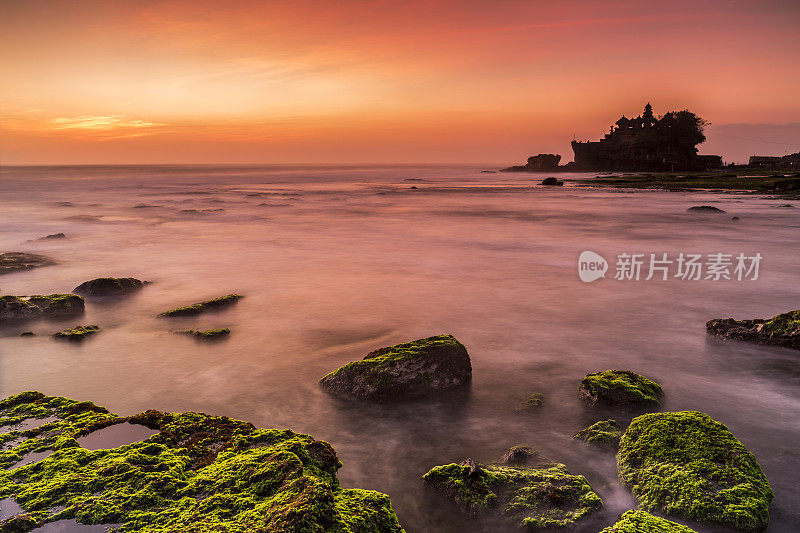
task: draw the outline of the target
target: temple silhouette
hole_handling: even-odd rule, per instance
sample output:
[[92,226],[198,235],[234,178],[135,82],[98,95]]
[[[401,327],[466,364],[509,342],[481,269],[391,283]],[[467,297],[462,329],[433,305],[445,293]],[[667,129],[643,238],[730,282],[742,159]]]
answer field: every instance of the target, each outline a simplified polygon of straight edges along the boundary
[[688,110],[667,113],[659,118],[655,117],[651,104],[647,103],[641,116],[630,119],[623,115],[600,141],[572,141],[571,145],[574,152],[574,161],[576,169],[596,170],[649,170],[654,171],[685,170],[698,170],[722,167],[722,157],[715,155],[698,155],[697,145],[706,140],[703,130],[706,122]]

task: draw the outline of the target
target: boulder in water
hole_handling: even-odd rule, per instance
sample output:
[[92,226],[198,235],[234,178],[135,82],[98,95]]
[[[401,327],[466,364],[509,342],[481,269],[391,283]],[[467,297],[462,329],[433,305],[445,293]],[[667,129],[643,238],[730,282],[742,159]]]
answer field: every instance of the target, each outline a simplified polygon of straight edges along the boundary
[[579,398],[588,405],[593,406],[598,404],[613,407],[657,407],[660,403],[660,399],[663,394],[663,390],[660,385],[645,377],[630,371],[616,370],[609,370],[601,372],[587,374],[579,386]]
[[622,436],[617,457],[620,480],[629,487],[643,510],[660,512],[714,525],[747,531],[758,531],[766,528],[769,523],[769,505],[773,498],[773,491],[756,459],[725,425],[700,412],[685,411],[647,414],[635,418]]
[[5,274],[17,271],[27,270],[44,266],[55,265],[55,261],[45,256],[31,253],[17,252],[0,253],[0,274]]
[[104,297],[119,296],[140,290],[144,286],[144,282],[138,279],[131,277],[118,278],[108,277],[103,277],[84,282],[72,290],[74,293],[87,296],[100,297]]
[[387,401],[404,397],[429,395],[436,392],[469,384],[472,372],[470,358],[465,347],[451,335],[439,335],[376,350],[366,355],[362,360],[354,361],[323,377],[319,382],[329,391],[360,398],[381,401]]

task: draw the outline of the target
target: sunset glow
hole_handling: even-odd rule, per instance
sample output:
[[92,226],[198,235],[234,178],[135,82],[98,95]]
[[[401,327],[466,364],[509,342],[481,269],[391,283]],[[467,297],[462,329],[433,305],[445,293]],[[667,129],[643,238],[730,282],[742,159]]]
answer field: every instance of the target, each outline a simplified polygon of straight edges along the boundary
[[658,113],[687,107],[712,123],[700,152],[724,154],[726,160],[741,161],[754,152],[768,155],[800,150],[800,32],[800,5],[793,1],[639,2],[635,1],[365,2],[57,1],[3,2],[0,6],[0,103],[0,155],[4,164],[75,163],[255,163],[418,162],[513,162],[537,152],[557,152],[569,159],[571,138],[598,138],[620,114],[635,115],[650,100]]

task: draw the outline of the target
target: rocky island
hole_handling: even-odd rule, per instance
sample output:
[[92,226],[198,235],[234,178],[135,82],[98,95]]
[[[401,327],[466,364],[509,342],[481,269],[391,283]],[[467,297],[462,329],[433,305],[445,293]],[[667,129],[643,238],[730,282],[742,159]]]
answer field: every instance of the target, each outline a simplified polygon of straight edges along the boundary
[[770,319],[736,320],[732,318],[711,320],[706,323],[708,333],[724,339],[743,341],[759,344],[772,345],[796,349],[800,349],[800,309],[777,315]]

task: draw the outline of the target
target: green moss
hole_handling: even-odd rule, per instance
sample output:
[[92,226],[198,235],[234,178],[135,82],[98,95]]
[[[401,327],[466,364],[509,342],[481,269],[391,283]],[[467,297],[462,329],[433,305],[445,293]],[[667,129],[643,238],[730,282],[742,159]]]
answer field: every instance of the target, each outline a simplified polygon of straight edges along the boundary
[[471,514],[495,513],[519,525],[534,528],[570,527],[602,506],[602,501],[583,476],[570,474],[564,465],[556,463],[544,464],[531,467],[516,467],[492,465],[473,468],[469,465],[452,463],[433,468],[422,477],[423,481],[436,487],[453,499],[462,509]]
[[649,379],[633,372],[620,370],[608,370],[606,371],[587,374],[579,386],[579,394],[582,400],[590,405],[601,404],[614,406],[618,405],[645,406],[653,407],[660,405],[660,398],[663,394],[663,390],[660,385]]
[[650,514],[644,511],[632,510],[621,515],[615,524],[604,529],[599,533],[698,533],[688,527]]
[[603,421],[599,421],[588,427],[576,433],[572,439],[577,439],[582,441],[586,444],[608,447],[617,447],[622,434],[619,424],[614,420],[607,420]]
[[230,335],[230,328],[215,328],[217,329],[199,330],[193,330],[191,329],[177,332],[183,334],[192,335],[198,339],[207,340],[221,338]]
[[528,411],[539,407],[543,405],[544,399],[544,394],[540,393],[534,393],[523,401],[514,411],[521,412]]
[[636,173],[621,175],[598,176],[594,178],[577,180],[580,184],[601,187],[680,190],[693,189],[711,189],[749,191],[780,190],[776,186],[779,182],[786,181],[784,174],[773,174],[764,170],[744,169],[737,169],[734,174],[728,170],[712,172],[652,173]]
[[58,332],[52,335],[54,338],[70,340],[81,340],[100,331],[101,328],[97,325],[90,325],[86,326],[78,326]]
[[117,278],[107,277],[93,279],[81,284],[72,291],[78,294],[83,294],[91,296],[118,296],[134,292],[142,288],[144,284],[142,281],[132,277]]
[[180,316],[189,316],[199,314],[211,309],[229,306],[234,304],[243,296],[236,294],[231,294],[226,296],[213,299],[174,309],[160,314],[159,316],[171,317]]
[[[364,532],[402,532],[388,497],[378,492],[340,488],[335,472],[342,466],[330,444],[288,430],[258,429],[246,422],[195,413],[163,413],[151,410],[128,418],[119,417],[94,404],[28,392],[0,401],[0,421],[34,417],[56,416],[56,421],[26,432],[10,431],[1,435],[4,443],[21,436],[25,439],[0,454],[0,466],[7,468],[31,451],[56,450],[42,461],[10,470],[0,470],[0,498],[13,497],[38,526],[51,521],[74,518],[83,523],[121,523],[120,532],[174,531],[243,533],[252,531],[357,533]],[[76,438],[103,427],[127,421],[144,425],[160,431],[146,440],[113,449],[87,450],[79,446]]]
[[776,335],[800,335],[800,310],[797,310],[777,315],[763,324],[761,331],[771,336]]
[[643,509],[649,511],[658,510],[667,514],[681,516],[702,522],[750,531],[763,529],[769,524],[769,505],[774,496],[771,488],[755,458],[727,428],[704,413],[688,411],[680,412],[648,414],[635,418],[622,437],[617,458],[621,482],[629,486]]

